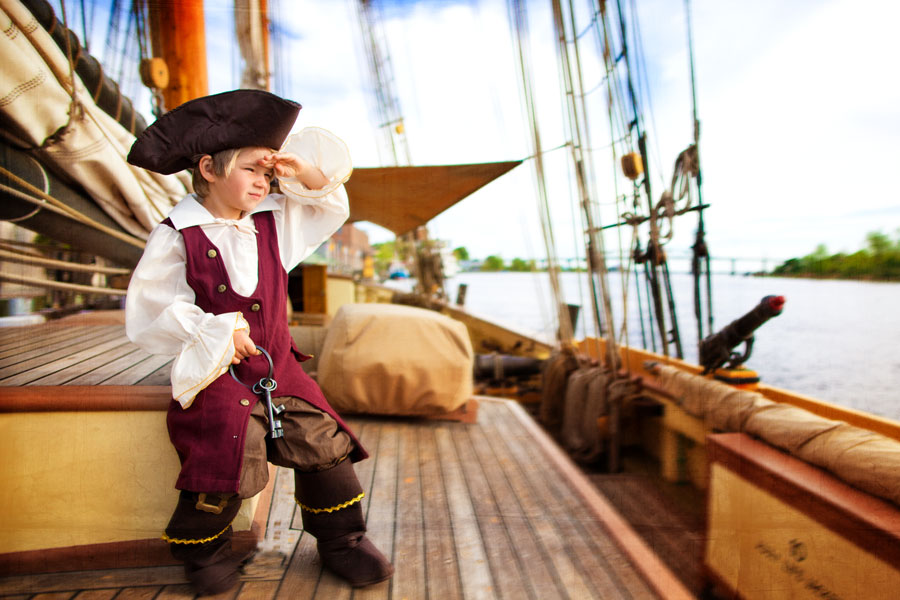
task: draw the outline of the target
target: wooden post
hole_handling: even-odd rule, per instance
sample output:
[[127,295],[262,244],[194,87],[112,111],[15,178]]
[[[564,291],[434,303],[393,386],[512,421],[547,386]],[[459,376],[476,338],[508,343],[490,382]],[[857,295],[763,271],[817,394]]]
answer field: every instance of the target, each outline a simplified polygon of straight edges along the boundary
[[153,54],[165,59],[169,72],[169,86],[162,91],[166,110],[170,110],[189,100],[208,94],[208,81],[203,0],[181,0],[177,2],[149,3],[149,17],[151,32]]
[[464,306],[467,289],[467,284],[463,283],[460,283],[458,289],[456,301],[456,305]]

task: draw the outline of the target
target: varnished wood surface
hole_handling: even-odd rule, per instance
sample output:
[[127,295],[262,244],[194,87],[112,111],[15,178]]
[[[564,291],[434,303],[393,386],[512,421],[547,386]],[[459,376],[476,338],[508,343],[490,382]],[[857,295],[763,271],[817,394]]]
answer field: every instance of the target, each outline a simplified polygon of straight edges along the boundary
[[819,468],[804,462],[743,433],[722,433],[709,436],[710,461],[721,464],[747,481],[865,550],[871,552],[894,568],[900,570],[900,513],[896,505],[861,491]]
[[[373,456],[354,466],[367,493],[363,503],[371,538],[391,558],[397,569],[392,581],[354,590],[320,567],[313,538],[305,534],[292,498],[293,480],[290,471],[278,469],[267,531],[254,561],[246,567],[238,588],[220,598],[262,599],[475,598],[546,599],[691,597],[661,563],[636,565],[631,557],[646,554],[647,548],[627,548],[631,538],[620,521],[603,517],[610,508],[585,491],[591,485],[574,469],[560,468],[561,458],[550,449],[547,438],[535,433],[519,405],[508,401],[482,399],[477,424],[432,421],[354,417],[350,423]],[[16,598],[192,598],[180,567],[146,568],[60,573],[0,578],[0,596]]]
[[171,358],[151,355],[138,348],[127,339],[123,324],[85,324],[63,320],[33,326],[12,328],[0,332],[0,386],[168,386]]

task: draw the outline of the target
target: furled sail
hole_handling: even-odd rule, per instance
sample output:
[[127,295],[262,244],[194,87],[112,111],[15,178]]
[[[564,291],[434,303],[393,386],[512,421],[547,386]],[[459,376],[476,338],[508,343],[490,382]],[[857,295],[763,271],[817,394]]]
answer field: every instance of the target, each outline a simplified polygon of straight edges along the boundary
[[0,19],[6,35],[0,37],[0,53],[5,57],[0,72],[0,116],[5,134],[13,145],[31,152],[41,161],[79,184],[94,201],[128,234],[140,240],[166,215],[173,204],[185,194],[188,181],[182,176],[161,176],[128,165],[124,157],[136,137],[114,118],[99,108],[74,69],[74,65],[26,6],[17,0],[0,0]]

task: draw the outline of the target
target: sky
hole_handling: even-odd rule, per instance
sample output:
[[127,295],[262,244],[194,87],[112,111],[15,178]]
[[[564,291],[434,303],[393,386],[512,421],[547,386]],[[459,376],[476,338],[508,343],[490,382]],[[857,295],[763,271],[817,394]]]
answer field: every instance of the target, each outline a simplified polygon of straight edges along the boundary
[[[872,230],[900,237],[900,199],[893,179],[900,157],[900,80],[893,74],[900,44],[893,30],[900,19],[900,4],[881,0],[758,0],[691,0],[703,191],[707,240],[713,257],[750,259],[745,268],[772,267],[788,258],[807,254],[823,243],[830,252],[858,250]],[[506,0],[387,0],[378,2],[413,164],[488,162],[529,158],[531,151]],[[366,68],[354,0],[270,0],[279,26],[276,91],[305,105],[296,128],[314,124],[331,130],[347,142],[356,167],[385,165],[379,154],[373,90]],[[637,7],[650,104],[643,106],[651,156],[650,169],[655,201],[668,184],[676,155],[693,141],[689,63],[684,1],[646,0]],[[432,237],[466,248],[473,257],[540,258],[546,256],[539,225],[533,159],[526,162],[434,219],[429,227]],[[548,176],[548,192],[558,257],[583,255],[583,224],[574,203],[566,141],[550,1],[528,1],[532,74]],[[602,226],[617,221],[604,96],[594,40],[588,33],[580,45],[587,98]],[[211,93],[235,88],[239,81],[239,60],[231,24],[231,1],[205,0]],[[677,219],[668,251],[674,262],[689,253],[697,223],[695,213]],[[605,236],[607,251],[629,245],[630,231],[612,230]],[[581,32],[590,20],[586,0],[575,0]],[[373,242],[389,240],[393,235],[375,226],[364,226]]]

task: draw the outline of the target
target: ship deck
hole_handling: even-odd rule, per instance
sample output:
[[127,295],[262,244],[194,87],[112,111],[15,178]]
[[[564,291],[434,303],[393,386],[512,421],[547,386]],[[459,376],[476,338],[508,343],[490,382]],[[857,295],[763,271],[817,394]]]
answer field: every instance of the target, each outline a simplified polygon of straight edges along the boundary
[[[292,495],[293,479],[287,470],[276,470],[267,525],[254,560],[245,567],[239,587],[221,598],[448,598],[684,598],[693,597],[607,499],[516,402],[480,396],[477,423],[357,416],[348,420],[372,455],[355,466],[366,491],[364,505],[371,539],[392,559],[397,571],[390,581],[354,591],[322,568],[317,556],[314,539],[304,533]],[[62,385],[75,385],[70,390],[112,391],[122,385],[147,390],[163,385],[164,361],[143,354],[125,341],[121,325],[75,325],[64,328],[46,328],[51,339],[0,331],[0,386],[33,386],[39,397]],[[193,598],[180,566],[161,566],[0,576],[0,596],[16,598],[90,599],[113,598]],[[48,353],[47,343],[67,349]]]

